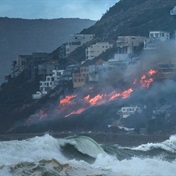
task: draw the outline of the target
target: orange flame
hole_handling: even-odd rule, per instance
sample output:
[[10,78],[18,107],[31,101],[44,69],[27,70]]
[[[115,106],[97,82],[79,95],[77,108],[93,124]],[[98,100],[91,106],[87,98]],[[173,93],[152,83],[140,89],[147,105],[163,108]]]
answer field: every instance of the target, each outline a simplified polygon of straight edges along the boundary
[[158,72],[155,70],[150,69],[147,74],[148,75],[142,75],[140,81],[142,89],[143,88],[149,88],[151,84],[154,80],[154,79],[150,77]]
[[77,110],[72,112],[64,117],[69,117],[71,115],[76,114],[80,114],[87,109],[81,108]]
[[71,96],[66,96],[66,97],[60,100],[60,104],[63,106],[69,105],[73,103],[72,100],[77,96],[75,95],[69,95]]

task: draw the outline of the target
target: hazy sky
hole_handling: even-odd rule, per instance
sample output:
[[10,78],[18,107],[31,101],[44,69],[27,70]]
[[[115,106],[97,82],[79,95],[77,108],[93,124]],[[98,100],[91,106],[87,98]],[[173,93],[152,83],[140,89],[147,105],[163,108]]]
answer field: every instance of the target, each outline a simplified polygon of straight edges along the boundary
[[60,17],[67,18],[86,18],[96,20],[100,19],[103,13],[104,13],[119,0],[0,0],[0,17],[22,18],[28,19],[45,18],[43,19],[62,18]]

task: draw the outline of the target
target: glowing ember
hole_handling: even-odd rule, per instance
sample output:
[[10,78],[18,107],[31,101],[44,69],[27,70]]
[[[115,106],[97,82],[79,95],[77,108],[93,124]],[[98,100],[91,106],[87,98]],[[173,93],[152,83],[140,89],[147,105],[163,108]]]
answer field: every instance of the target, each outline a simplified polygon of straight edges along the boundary
[[128,98],[133,91],[133,89],[131,88],[121,93],[121,96],[123,99]]
[[84,100],[87,101],[90,99],[90,95],[86,95],[88,96],[84,97]]
[[72,100],[77,96],[75,95],[69,95],[71,96],[66,96],[66,97],[60,100],[60,104],[63,106],[69,105],[73,103]]
[[95,97],[90,99],[89,102],[91,106],[98,105],[100,105],[104,103],[104,102],[105,101],[101,102],[103,97],[103,95],[99,94],[95,96]]
[[69,117],[71,115],[76,114],[80,114],[87,109],[81,108],[77,110],[72,112],[64,117]]
[[151,84],[154,80],[154,79],[150,77],[158,72],[155,70],[150,69],[147,74],[148,75],[142,75],[140,81],[142,89],[143,88],[149,88]]
[[148,73],[149,76],[151,76],[157,73],[157,71],[155,70],[150,69]]

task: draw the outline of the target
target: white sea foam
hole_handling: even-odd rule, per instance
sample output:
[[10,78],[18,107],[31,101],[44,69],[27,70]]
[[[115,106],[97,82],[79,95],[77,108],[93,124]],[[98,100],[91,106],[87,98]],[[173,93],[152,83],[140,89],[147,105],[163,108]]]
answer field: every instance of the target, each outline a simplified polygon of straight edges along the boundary
[[[89,164],[83,161],[71,160],[66,159],[62,154],[59,145],[69,141],[69,139],[56,139],[49,135],[45,135],[41,137],[35,137],[28,140],[0,142],[0,176],[22,176],[20,175],[29,176],[22,173],[23,169],[31,167],[27,165],[26,168],[22,168],[21,166],[16,167],[13,173],[9,170],[21,162],[25,165],[25,161],[35,163],[37,166],[41,160],[50,160],[53,158],[62,164],[63,163],[68,164],[67,172],[71,176],[94,175],[117,176],[144,176],[148,175],[157,176],[176,176],[176,160],[172,160],[172,162],[164,161],[160,158],[153,157],[153,158],[138,157],[134,157],[128,160],[126,159],[119,161],[115,156],[111,156],[107,154],[98,154],[96,160],[93,164]],[[152,144],[150,145],[162,146],[164,145],[168,147],[174,148],[176,137],[172,136],[170,139],[160,144]],[[49,167],[48,171],[55,171],[52,162],[48,162],[50,163],[45,166]],[[142,149],[146,150],[148,145],[150,150],[149,144],[144,145],[146,147],[139,146],[138,149]],[[72,143],[78,145],[78,143],[82,143],[84,140],[81,142],[76,143],[73,138]],[[89,147],[86,146],[86,153]],[[86,145],[82,144],[83,148]]]
[[176,174],[176,161],[170,162],[160,160],[162,159],[156,158],[151,158],[153,159],[145,158],[137,158],[135,157],[129,160],[124,160],[120,161],[116,159],[117,158],[111,156],[107,156],[99,155],[97,159],[93,165],[95,168],[100,169],[106,170],[110,172],[116,173],[116,175],[133,176],[146,176],[150,175],[154,176],[158,175],[159,176],[175,176]]
[[161,143],[152,143],[144,144],[134,148],[131,149],[136,150],[148,151],[152,149],[158,149],[156,148],[161,149],[162,149],[169,152],[176,153],[176,135],[171,136],[168,140],[167,140]]
[[62,162],[66,161],[66,158],[61,154],[58,142],[58,140],[47,134],[41,137],[35,137],[27,140],[17,141],[19,140],[10,141],[0,142],[0,165],[6,165],[15,164],[21,162],[26,162],[24,161],[33,162],[38,161],[44,159],[49,160],[53,158],[54,158]]

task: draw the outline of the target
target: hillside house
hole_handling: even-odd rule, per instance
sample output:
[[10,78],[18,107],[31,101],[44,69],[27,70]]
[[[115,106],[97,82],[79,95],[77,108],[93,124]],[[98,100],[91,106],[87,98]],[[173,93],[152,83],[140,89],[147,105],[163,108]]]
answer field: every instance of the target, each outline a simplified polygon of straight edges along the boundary
[[170,39],[170,33],[163,31],[151,31],[149,34],[149,39],[148,37],[145,41],[144,39],[144,50],[155,50],[159,47],[161,43],[166,41]]
[[28,71],[25,73],[28,73],[28,77],[32,77],[30,78],[33,79],[38,75],[38,68],[39,64],[40,64],[47,61],[48,57],[48,54],[46,53],[34,53],[31,55],[19,55],[16,60],[12,62],[12,77],[18,76],[21,72],[25,70]]
[[72,38],[70,42],[68,42],[65,44],[65,48],[66,56],[67,56],[76,49],[86,43],[90,41],[94,38],[95,35],[93,34],[75,34]]
[[40,91],[37,91],[35,95],[34,93],[32,96],[33,99],[39,99],[43,96],[47,94],[48,94],[48,92],[56,87],[59,83],[59,82],[63,75],[64,70],[52,70],[52,75],[47,75],[44,81],[40,81]]
[[53,75],[53,70],[59,70],[60,66],[59,68],[59,62],[57,61],[47,61],[49,62],[45,62],[41,64],[39,64],[38,69],[38,74],[44,79],[47,77],[45,76],[52,75]]
[[73,89],[74,88],[82,87],[86,82],[86,77],[82,74],[80,73],[82,72],[76,72],[72,74],[73,85]]
[[92,45],[91,45],[87,48],[86,49],[86,58],[91,60],[92,59],[93,59],[98,56],[104,52],[108,49],[113,47],[113,44],[111,44],[108,42],[97,42],[96,44]]
[[117,54],[130,54],[134,53],[141,44],[143,44],[143,43],[146,38],[141,36],[118,36],[118,38],[116,42],[117,52]]
[[86,84],[89,80],[89,66],[92,65],[97,64],[97,65],[101,63],[101,64],[105,62],[104,61],[100,59],[98,60],[87,60],[81,64],[83,65],[80,66],[80,70],[77,72],[73,73],[73,87],[76,88],[81,87]]
[[136,106],[131,106],[127,107],[123,107],[119,110],[118,110],[117,114],[119,114],[121,118],[126,118],[133,114],[138,113],[140,113],[144,110],[140,107]]

